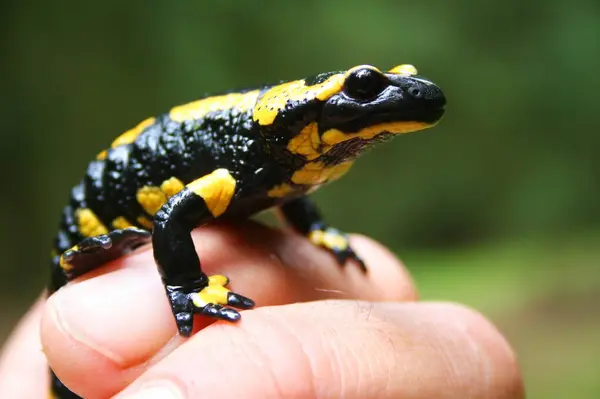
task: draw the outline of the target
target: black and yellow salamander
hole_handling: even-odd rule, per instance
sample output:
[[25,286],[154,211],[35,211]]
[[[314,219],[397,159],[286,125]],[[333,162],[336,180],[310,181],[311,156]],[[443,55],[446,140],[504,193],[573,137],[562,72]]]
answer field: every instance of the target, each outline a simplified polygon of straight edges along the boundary
[[[140,245],[152,242],[155,259],[180,335],[191,335],[195,313],[232,322],[241,319],[237,309],[249,309],[255,305],[252,300],[227,289],[228,279],[222,275],[206,276],[190,235],[191,230],[216,220],[245,218],[268,208],[277,208],[289,224],[315,244],[332,252],[340,264],[352,259],[365,271],[366,267],[349,245],[345,234],[328,226],[306,194],[344,175],[359,155],[369,148],[394,136],[431,127],[439,121],[444,112],[445,98],[440,88],[422,76],[410,65],[399,65],[384,73],[373,66],[361,65],[345,71],[323,73],[309,78],[210,97],[172,108],[168,113],[146,119],[118,137],[90,163],[82,181],[72,189],[69,204],[63,210],[59,231],[55,240],[50,292],[54,292],[71,280],[129,252]],[[55,398],[77,398],[53,375],[53,394]]]

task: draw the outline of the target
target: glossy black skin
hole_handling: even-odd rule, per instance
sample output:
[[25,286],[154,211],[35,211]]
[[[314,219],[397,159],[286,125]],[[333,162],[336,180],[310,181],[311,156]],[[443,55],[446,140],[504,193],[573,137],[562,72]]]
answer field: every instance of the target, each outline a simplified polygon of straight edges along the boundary
[[[333,127],[346,132],[354,132],[363,127],[389,121],[415,120],[434,123],[442,116],[445,99],[437,86],[413,76],[386,74],[386,87],[372,99],[353,99],[346,89],[323,101],[313,99],[290,102],[287,108],[279,113],[271,125],[261,126],[253,120],[252,110],[222,109],[211,113],[200,119],[181,123],[171,120],[168,113],[160,116],[131,143],[109,150],[106,159],[91,161],[83,180],[72,189],[69,205],[64,208],[54,250],[60,254],[79,243],[86,248],[70,257],[74,268],[67,274],[59,266],[60,256],[53,256],[51,292],[55,291],[72,279],[107,262],[152,239],[156,262],[174,313],[180,334],[188,335],[192,332],[194,312],[231,321],[239,320],[239,313],[232,309],[218,305],[199,310],[194,308],[187,296],[190,292],[198,292],[207,286],[207,276],[202,272],[199,259],[190,236],[191,229],[214,220],[202,198],[186,188],[170,199],[154,217],[154,227],[151,236],[144,227],[126,232],[117,230],[100,237],[85,238],[79,231],[74,216],[75,209],[90,208],[108,228],[116,217],[124,217],[134,223],[140,214],[148,217],[136,199],[136,190],[145,185],[156,186],[174,176],[187,184],[220,168],[226,168],[236,180],[235,194],[222,219],[242,219],[268,208],[279,206],[286,220],[302,234],[326,227],[315,205],[302,195],[312,187],[293,185],[290,178],[309,161],[303,156],[289,151],[286,144],[309,123],[317,120],[320,134]],[[372,140],[354,139],[341,143],[315,160],[331,165],[354,159],[366,148],[391,136],[384,132]],[[297,192],[284,197],[269,197],[267,191],[282,182],[300,188]],[[232,292],[229,305],[243,309],[253,307],[253,301]],[[72,393],[55,381],[56,398],[73,398]],[[335,254],[341,263],[350,258],[360,259],[349,249]],[[311,78],[310,84],[327,78],[327,74]],[[420,95],[411,95],[409,88],[420,88]],[[261,88],[261,95],[271,87]]]

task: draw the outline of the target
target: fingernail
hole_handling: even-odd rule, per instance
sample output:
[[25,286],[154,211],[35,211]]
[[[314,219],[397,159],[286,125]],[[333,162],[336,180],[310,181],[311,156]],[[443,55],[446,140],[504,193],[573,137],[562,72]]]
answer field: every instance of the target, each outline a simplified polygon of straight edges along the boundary
[[170,382],[161,381],[159,382],[153,382],[147,385],[142,386],[139,390],[131,394],[127,394],[117,397],[123,399],[184,399],[185,397],[179,388]]
[[98,344],[92,339],[91,339],[83,332],[77,326],[73,327],[71,323],[68,322],[70,316],[65,316],[65,307],[62,301],[62,297],[58,296],[51,299],[51,313],[58,327],[65,332],[71,337],[76,340],[95,350],[118,364],[122,362],[121,357],[117,354]]
[[111,360],[120,367],[125,368],[145,362],[165,345],[174,335],[172,316],[167,301],[161,293],[162,289],[156,280],[147,277],[142,269],[124,268],[113,272],[69,285],[57,292],[50,300],[54,319],[59,328],[73,339]]

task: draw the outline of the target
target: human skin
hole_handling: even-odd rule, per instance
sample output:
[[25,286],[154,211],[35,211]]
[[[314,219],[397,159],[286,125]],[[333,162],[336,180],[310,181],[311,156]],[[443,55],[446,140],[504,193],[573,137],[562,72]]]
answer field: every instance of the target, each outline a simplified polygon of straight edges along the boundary
[[257,309],[246,311],[237,325],[197,318],[195,335],[187,340],[179,336],[148,246],[62,288],[47,301],[38,301],[13,332],[0,357],[0,398],[43,398],[47,393],[47,360],[64,382],[85,398],[342,398],[524,398],[523,386],[516,359],[505,339],[489,321],[471,309],[456,304],[417,302],[417,292],[407,270],[388,250],[366,237],[352,236],[351,243],[370,268],[365,276],[354,263],[338,266],[331,255],[296,234],[274,230],[250,222],[234,226],[220,225],[195,230],[193,236],[206,273],[230,276],[232,289],[257,301]]

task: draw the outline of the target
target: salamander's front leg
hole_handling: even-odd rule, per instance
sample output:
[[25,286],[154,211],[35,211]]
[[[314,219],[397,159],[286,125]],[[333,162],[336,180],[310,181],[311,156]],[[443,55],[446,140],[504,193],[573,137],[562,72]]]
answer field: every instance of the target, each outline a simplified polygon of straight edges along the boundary
[[155,216],[153,234],[154,255],[163,281],[180,334],[189,337],[193,328],[193,314],[200,314],[232,322],[239,320],[240,314],[235,310],[224,305],[228,305],[242,309],[248,309],[254,307],[254,302],[250,299],[230,291],[225,287],[229,281],[226,277],[218,275],[209,277],[201,270],[200,263],[190,233],[194,227],[208,223],[222,214],[228,207],[235,191],[236,181],[226,169],[219,169],[190,183],[181,191],[170,199]]
[[55,270],[60,270],[66,277],[68,281],[80,276],[124,255],[136,248],[150,242],[151,234],[150,232],[134,227],[115,230],[95,236],[85,238],[76,245],[64,252],[55,262],[60,268]]
[[364,261],[354,252],[349,243],[347,235],[340,231],[327,225],[324,221],[315,204],[308,197],[300,197],[284,204],[280,208],[283,215],[287,223],[304,235],[308,237],[310,241],[317,245],[325,248],[335,255],[337,260],[340,265],[344,265],[348,259],[354,259],[359,265],[363,271],[367,271]]

